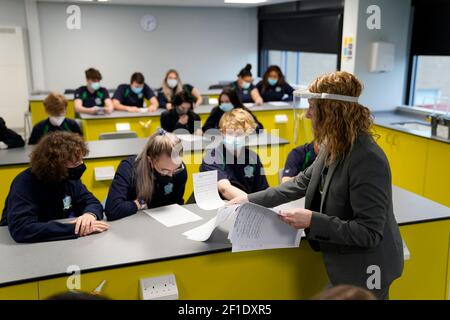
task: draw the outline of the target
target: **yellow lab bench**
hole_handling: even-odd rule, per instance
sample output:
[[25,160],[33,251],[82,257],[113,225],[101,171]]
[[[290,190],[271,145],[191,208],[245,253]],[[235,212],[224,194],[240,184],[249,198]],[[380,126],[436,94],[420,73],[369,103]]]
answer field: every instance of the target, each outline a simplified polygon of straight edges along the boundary
[[[322,290],[328,280],[320,253],[313,251],[304,238],[298,248],[231,253],[226,227],[219,227],[207,242],[197,242],[186,239],[182,233],[205,222],[213,216],[214,212],[201,210],[195,205],[186,205],[185,208],[201,216],[203,220],[168,228],[141,212],[113,223],[107,232],[73,240],[31,244],[18,244],[13,241],[6,227],[0,227],[0,258],[4,263],[0,263],[0,299],[44,299],[54,294],[68,290],[68,284],[82,291],[91,292],[105,279],[102,294],[114,299],[139,299],[139,279],[170,274],[175,274],[180,299],[308,299]],[[403,275],[393,283],[390,294],[392,299],[446,299],[448,295],[449,272],[447,268],[449,256],[450,209],[397,187],[393,187],[394,210],[406,246],[405,255],[405,267]],[[286,207],[303,207],[303,200],[297,200]],[[78,281],[74,281],[74,270],[80,270]]]
[[[93,141],[87,142],[90,152],[85,161],[87,169],[82,178],[83,182],[92,193],[101,201],[106,197],[112,178],[107,180],[100,180],[95,177],[95,168],[112,166],[116,170],[121,160],[129,156],[138,154],[145,144],[147,139],[133,138],[128,139]],[[251,135],[248,140],[248,146],[259,154],[262,163],[270,186],[278,185],[278,174],[279,168],[283,166],[288,152],[289,152],[287,140],[263,133],[256,135]],[[32,149],[31,145],[24,148],[5,150],[0,150],[0,175],[2,178],[0,181],[0,213],[2,212],[7,195],[11,184],[15,176],[29,166],[29,154]],[[203,158],[204,151],[208,144],[208,140],[191,142],[182,140],[184,149],[183,159],[186,165],[189,176],[185,192],[184,199],[187,200],[193,192],[193,187],[191,175],[193,173],[199,172],[199,167]]]
[[[29,110],[31,113],[31,118],[32,126],[39,122],[46,119],[47,115],[44,108],[43,102],[47,95],[31,95],[29,98]],[[208,90],[201,93],[205,103],[208,104],[216,104],[221,90]],[[64,96],[68,102],[67,117],[72,119],[76,117],[75,116],[73,94],[65,94]],[[110,91],[110,97],[112,98],[114,92]]]

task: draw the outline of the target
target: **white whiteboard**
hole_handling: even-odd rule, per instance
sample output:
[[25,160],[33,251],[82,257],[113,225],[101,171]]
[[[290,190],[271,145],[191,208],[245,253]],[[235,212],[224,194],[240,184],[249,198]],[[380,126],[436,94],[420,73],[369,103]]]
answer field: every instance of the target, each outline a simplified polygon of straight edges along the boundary
[[26,69],[25,51],[24,47],[22,29],[19,27],[6,27],[0,26],[0,113],[0,117],[4,118],[8,127],[13,128],[23,128],[24,124],[24,114],[28,108],[28,87]]

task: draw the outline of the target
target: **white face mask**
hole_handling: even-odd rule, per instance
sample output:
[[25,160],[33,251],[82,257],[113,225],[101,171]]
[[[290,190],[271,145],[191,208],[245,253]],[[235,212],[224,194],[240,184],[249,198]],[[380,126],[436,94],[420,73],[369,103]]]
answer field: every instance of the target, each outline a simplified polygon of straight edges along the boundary
[[52,116],[49,116],[49,120],[50,122],[53,126],[57,126],[57,127],[61,126],[61,125],[65,119],[65,115],[61,116],[55,117]]
[[176,79],[167,79],[167,84],[171,89],[172,87],[172,89],[176,87],[178,83],[178,80]]

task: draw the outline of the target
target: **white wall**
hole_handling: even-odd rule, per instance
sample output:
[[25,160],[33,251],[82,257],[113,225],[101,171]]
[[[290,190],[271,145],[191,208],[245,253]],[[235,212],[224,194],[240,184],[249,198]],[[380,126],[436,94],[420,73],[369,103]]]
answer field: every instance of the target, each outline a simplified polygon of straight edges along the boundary
[[[66,88],[75,88],[84,82],[84,70],[91,66],[98,67],[103,74],[105,86],[114,88],[119,83],[128,82],[132,72],[137,71],[143,72],[150,86],[159,87],[166,70],[170,68],[178,69],[184,82],[189,82],[204,91],[211,84],[221,80],[233,80],[240,69],[248,62],[254,64],[256,72],[257,50],[257,12],[255,8],[249,9],[133,6],[111,5],[81,5],[81,30],[66,30],[66,4],[39,2],[38,7],[44,63],[44,72],[47,89],[61,91]],[[159,24],[155,32],[145,32],[140,27],[140,18],[145,14],[150,14],[156,17]]]
[[[356,43],[354,61],[354,72],[359,79],[364,83],[365,88],[361,97],[361,103],[373,110],[391,110],[404,103],[404,98],[406,89],[407,77],[409,25],[410,21],[411,0],[346,0],[345,4],[347,12],[344,16],[344,36],[347,31],[353,32],[352,27],[357,22]],[[393,71],[385,73],[373,73],[369,72],[370,53],[371,43],[376,41],[385,41],[395,44],[395,67]],[[369,5],[378,5],[381,9],[381,30],[369,30],[366,25],[368,15],[366,11]],[[357,15],[353,10],[357,7]]]
[[0,0],[0,26],[4,26],[21,27],[22,29],[25,52],[27,67],[28,83],[28,87],[31,88],[31,74],[29,62],[29,53],[28,36],[26,19],[24,1],[22,0]]

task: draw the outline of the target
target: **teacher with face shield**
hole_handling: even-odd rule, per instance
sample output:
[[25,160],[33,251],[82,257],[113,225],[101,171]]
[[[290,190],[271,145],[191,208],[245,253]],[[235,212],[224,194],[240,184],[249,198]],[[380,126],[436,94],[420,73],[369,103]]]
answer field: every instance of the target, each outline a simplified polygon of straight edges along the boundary
[[305,197],[305,208],[297,208],[280,212],[280,219],[295,228],[304,229],[312,248],[321,251],[331,285],[349,284],[368,289],[380,299],[388,299],[390,284],[401,275],[403,270],[403,246],[398,226],[393,212],[391,174],[388,161],[384,153],[375,141],[372,132],[372,119],[369,109],[359,104],[358,99],[362,90],[362,83],[353,75],[346,72],[335,72],[319,77],[311,83],[308,90],[300,93],[300,97],[308,99],[309,107],[306,117],[311,118],[315,140],[320,146],[320,152],[312,165],[293,179],[275,187],[233,199],[230,203],[243,203],[248,201],[267,207],[272,207]]

